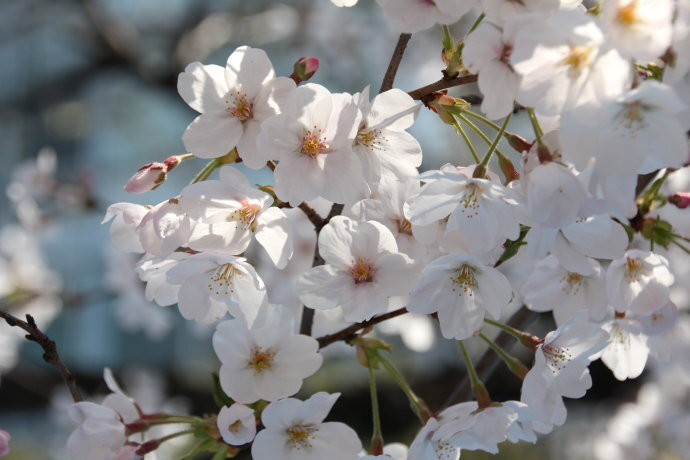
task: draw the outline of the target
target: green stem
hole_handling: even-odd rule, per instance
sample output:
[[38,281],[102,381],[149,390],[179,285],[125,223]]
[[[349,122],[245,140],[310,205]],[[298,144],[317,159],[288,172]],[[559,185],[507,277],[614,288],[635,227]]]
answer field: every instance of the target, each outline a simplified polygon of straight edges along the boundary
[[471,388],[478,403],[480,409],[481,409],[491,406],[492,401],[485,386],[478,376],[466,347],[463,341],[457,341],[462,354],[470,380]]
[[[369,386],[371,397],[372,410],[373,428],[373,432],[371,444],[372,455],[383,455],[383,445],[384,445],[381,427],[379,408],[376,381],[374,371],[371,365],[367,367],[369,378]],[[371,357],[370,353],[367,353],[367,357],[370,363],[374,361]]]
[[[459,113],[458,117],[472,129],[487,145],[491,146],[493,142],[479,127],[466,117]],[[504,155],[497,147],[496,151],[502,155]],[[496,129],[500,131],[500,126],[496,125]],[[470,111],[464,111],[464,113],[473,113]]]
[[414,412],[417,416],[422,424],[425,424],[427,420],[431,417],[431,414],[425,403],[415,394],[405,379],[390,360],[381,353],[376,352],[375,356],[388,372],[396,383],[398,384],[407,397]]
[[484,322],[488,324],[492,325],[510,334],[520,341],[520,343],[533,350],[536,350],[537,348],[543,341],[535,336],[516,329],[508,325],[492,320],[488,318],[484,318]]
[[538,143],[541,144],[544,133],[539,123],[533,108],[527,108],[527,112],[535,134]]
[[672,233],[671,235],[672,237],[680,239],[687,242],[690,242],[690,238],[678,234]]
[[510,120],[512,116],[512,113],[506,116],[503,123],[494,140],[482,161],[479,166],[483,166],[486,168],[503,135]]
[[680,243],[675,239],[672,238],[671,241],[673,243],[685,252],[689,254],[690,254],[690,248],[688,248],[684,245]]
[[486,342],[491,349],[501,358],[512,373],[522,380],[523,380],[528,371],[525,365],[518,359],[510,355],[493,341],[482,333],[480,333],[479,337]]
[[213,172],[216,169],[222,165],[222,161],[219,157],[210,161],[197,175],[192,181],[192,184],[207,180]]
[[452,117],[453,123],[456,128],[456,130],[460,133],[468,147],[469,148],[475,162],[479,164],[480,160],[476,151],[469,138],[460,124],[455,117]]
[[453,49],[454,47],[454,40],[450,32],[449,26],[444,24],[442,24],[443,39],[442,43],[443,43],[444,50],[449,51]]
[[468,34],[474,31],[479,25],[483,20],[485,18],[485,14],[483,13],[482,13],[473,24],[470,28],[468,32]]
[[483,122],[491,127],[496,131],[500,130],[500,126],[487,118],[481,115],[470,110],[464,110],[463,113],[473,117]]

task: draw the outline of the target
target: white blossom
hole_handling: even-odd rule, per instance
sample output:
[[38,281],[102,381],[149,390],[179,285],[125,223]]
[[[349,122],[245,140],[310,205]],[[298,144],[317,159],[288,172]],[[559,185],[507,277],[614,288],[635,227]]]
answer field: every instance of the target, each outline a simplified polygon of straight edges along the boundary
[[221,408],[217,418],[217,423],[218,429],[224,441],[229,444],[235,446],[240,446],[248,443],[252,441],[256,434],[256,420],[254,410],[242,404],[235,403],[230,406],[225,406]]

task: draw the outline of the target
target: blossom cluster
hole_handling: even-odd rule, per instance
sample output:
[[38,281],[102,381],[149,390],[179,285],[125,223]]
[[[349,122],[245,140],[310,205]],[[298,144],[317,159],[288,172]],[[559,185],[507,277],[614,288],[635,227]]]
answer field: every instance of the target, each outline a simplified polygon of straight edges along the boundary
[[[457,459],[463,449],[496,453],[500,442],[536,441],[537,433],[548,433],[567,420],[563,398],[581,398],[593,384],[587,367],[599,357],[621,381],[641,375],[649,355],[664,356],[667,335],[681,313],[670,297],[675,278],[662,249],[687,247],[672,223],[651,214],[668,201],[661,190],[669,175],[689,162],[687,128],[680,92],[689,85],[689,1],[609,0],[589,11],[576,0],[506,2],[495,0],[378,0],[385,13],[404,34],[442,24],[445,82],[459,76],[476,76],[483,115],[471,109],[469,102],[432,90],[416,98],[396,87],[371,97],[368,87],[354,94],[330,92],[324,85],[303,82],[314,74],[315,61],[299,60],[291,77],[278,77],[265,51],[245,46],[235,49],[223,67],[192,62],[178,77],[178,93],[198,114],[181,137],[188,153],[142,166],[125,187],[136,194],[159,187],[171,169],[195,157],[210,160],[189,186],[159,204],[116,203],[106,211],[114,245],[124,251],[142,254],[135,271],[146,284],[146,298],[163,306],[177,305],[183,318],[203,324],[217,323],[212,344],[220,363],[216,396],[224,403],[209,429],[208,420],[189,421],[216,454],[230,456],[249,448],[255,459],[356,459],[363,451],[356,432],[343,423],[324,421],[339,395],[320,392],[303,401],[292,398],[324,362],[319,350],[332,341],[311,336],[310,311],[321,322],[334,321],[350,327],[341,338],[356,346],[360,362],[373,374],[377,368],[388,371],[407,395],[423,426],[410,446],[384,447],[376,419],[370,458]],[[442,337],[459,342],[476,399],[431,412],[386,357],[389,345],[365,336],[369,325],[406,313],[437,317]],[[152,419],[130,402],[124,406],[77,403],[72,414],[80,425],[67,443],[74,458],[142,458],[169,438],[142,438]],[[448,165],[420,173],[422,147],[408,131],[425,105],[459,133],[475,159],[475,165]],[[477,336],[487,341],[523,383],[519,400],[493,401],[476,374],[463,342]],[[558,328],[541,338],[503,323],[523,305],[536,312],[552,312]],[[511,333],[534,354],[531,369],[507,354],[482,332],[487,324]],[[448,27],[479,6],[483,12],[463,40],[456,43]],[[509,131],[512,115],[527,116],[534,130],[532,143]],[[273,184],[253,186],[244,171],[267,167],[273,172]],[[471,143],[464,130],[476,130],[487,144],[484,155]],[[519,157],[519,172],[499,141],[504,138]],[[248,256],[253,251],[271,262],[269,267],[257,267]],[[493,141],[474,122],[496,131]],[[112,383],[109,387],[123,401],[123,393]]]

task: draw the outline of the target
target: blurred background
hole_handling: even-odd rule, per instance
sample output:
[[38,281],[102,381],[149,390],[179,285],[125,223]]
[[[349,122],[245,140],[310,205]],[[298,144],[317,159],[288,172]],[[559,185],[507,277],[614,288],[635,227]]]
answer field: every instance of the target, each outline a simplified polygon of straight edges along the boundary
[[[356,8],[338,9],[327,0],[1,0],[0,11],[0,129],[1,135],[0,200],[0,295],[4,307],[19,317],[30,312],[44,331],[58,343],[60,353],[88,397],[97,402],[107,391],[102,379],[103,367],[110,367],[128,392],[145,406],[179,412],[215,413],[210,376],[219,366],[210,346],[211,329],[184,322],[175,307],[163,308],[145,301],[142,284],[132,269],[137,258],[111,249],[107,225],[100,225],[108,205],[121,201],[154,204],[178,193],[205,163],[193,159],[178,167],[162,187],[145,195],[128,195],[122,187],[139,166],[185,152],[180,136],[195,115],[176,93],[177,74],[192,60],[222,65],[237,46],[246,45],[266,49],[279,75],[290,75],[294,61],[303,56],[319,57],[320,68],[313,80],[334,91],[358,92],[368,85],[377,90],[398,36],[373,1],[362,0]],[[2,323],[0,327],[0,427],[13,435],[9,459],[67,459],[63,445],[73,426],[64,410],[71,400],[56,370],[42,361],[40,347],[23,339],[23,333]],[[674,375],[661,366],[634,381],[618,382],[600,362],[591,367],[595,386],[582,400],[568,401],[569,417],[566,426],[534,445],[504,445],[498,458],[634,458],[663,458],[631,455],[627,457],[603,454],[619,409],[625,420],[655,421],[648,406],[662,376]],[[427,318],[400,319],[378,332],[396,346],[394,357],[415,388],[434,410],[441,408],[465,374],[456,346],[437,338],[436,326]],[[366,443],[371,431],[366,371],[353,360],[353,350],[343,344],[327,348],[328,363],[304,385],[302,396],[317,390],[344,392],[330,417],[352,424]],[[424,148],[423,170],[437,168],[444,163],[469,164],[469,153],[451,127],[441,124],[433,112],[423,109],[412,131]],[[433,29],[413,36],[396,79],[396,86],[409,91],[440,79],[440,30]],[[402,393],[382,376],[383,431],[387,442],[410,442],[418,427]],[[519,399],[519,382],[499,366],[487,385],[494,399]],[[690,434],[688,382],[675,380],[684,427]],[[548,314],[525,326],[540,335],[554,327]],[[529,137],[528,121],[518,113],[510,129]],[[253,183],[271,183],[268,173],[245,170]],[[673,293],[680,307],[688,308],[687,284]],[[669,449],[669,458],[689,458],[687,446]],[[474,19],[471,15],[453,27],[458,38]],[[474,86],[453,91],[469,98],[479,93]],[[467,452],[462,458],[487,458],[491,456]],[[473,351],[479,356],[485,349],[478,340]],[[686,261],[679,282],[689,272]]]

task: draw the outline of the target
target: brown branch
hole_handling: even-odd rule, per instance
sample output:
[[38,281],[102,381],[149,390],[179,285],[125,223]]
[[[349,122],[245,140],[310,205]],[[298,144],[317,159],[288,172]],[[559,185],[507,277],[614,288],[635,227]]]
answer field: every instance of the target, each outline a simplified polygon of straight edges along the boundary
[[399,38],[390,61],[382,82],[379,92],[380,93],[390,90],[393,86],[394,80],[404,53],[412,34],[402,33]]
[[[486,381],[493,373],[501,360],[500,357],[489,348],[485,352],[474,367],[481,381]],[[446,400],[443,406],[444,409],[453,404],[465,401],[470,397],[472,393],[469,375],[467,373],[453,392]],[[519,329],[532,322],[538,315],[538,314],[529,310],[523,306],[510,319],[507,324],[512,327]],[[505,348],[512,336],[505,331],[501,331],[494,342],[502,348]]]
[[77,386],[76,381],[74,377],[67,367],[62,361],[58,353],[56,343],[43,333],[38,327],[33,317],[27,313],[26,318],[26,322],[0,309],[0,317],[4,318],[8,325],[15,327],[19,327],[27,332],[26,339],[38,343],[44,351],[43,358],[46,362],[55,366],[60,373],[72,396],[75,403],[83,400]]
[[414,100],[421,100],[437,91],[466,84],[472,83],[477,81],[477,75],[467,75],[450,78],[443,78],[433,83],[409,92],[408,93]]
[[363,322],[354,324],[337,332],[317,338],[319,344],[319,348],[323,348],[333,343],[340,341],[350,341],[358,336],[357,332],[382,322],[402,315],[408,313],[405,307],[380,315]]

